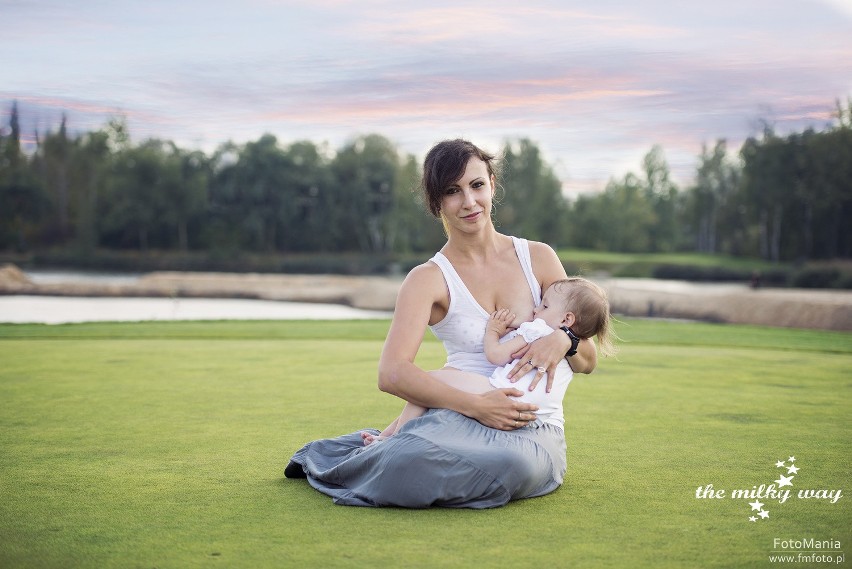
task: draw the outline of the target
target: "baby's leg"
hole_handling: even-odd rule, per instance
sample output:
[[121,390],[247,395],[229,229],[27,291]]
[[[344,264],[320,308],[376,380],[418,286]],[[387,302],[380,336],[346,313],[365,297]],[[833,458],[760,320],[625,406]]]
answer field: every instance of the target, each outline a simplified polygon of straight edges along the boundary
[[478,394],[485,393],[494,389],[488,378],[482,375],[470,372],[466,372],[450,368],[443,368],[445,369],[430,371],[429,375],[447,385],[468,393]]
[[[477,394],[484,393],[493,389],[486,377],[481,375],[447,368],[447,369],[430,371],[429,374],[434,378],[450,386],[465,392]],[[411,420],[421,416],[429,409],[412,403],[406,403],[402,413],[396,423],[396,427],[391,434],[396,434],[402,426]]]
[[[443,369],[427,372],[434,378],[454,388],[470,393],[484,393],[493,389],[488,379],[482,375],[451,369]],[[398,420],[394,435],[406,423],[411,420],[422,416],[427,410],[427,408],[408,402]]]
[[[493,389],[487,377],[477,374],[448,368],[427,372],[434,378],[450,386],[465,392],[477,394],[484,393]],[[365,432],[361,433],[365,446],[384,439],[397,433],[404,424],[413,419],[420,417],[426,412],[427,408],[408,402],[405,406],[400,416],[377,436]]]

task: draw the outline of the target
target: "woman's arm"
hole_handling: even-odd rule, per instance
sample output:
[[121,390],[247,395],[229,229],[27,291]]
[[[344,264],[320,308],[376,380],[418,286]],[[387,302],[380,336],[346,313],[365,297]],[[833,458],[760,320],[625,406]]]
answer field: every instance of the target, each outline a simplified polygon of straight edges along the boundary
[[573,371],[576,373],[590,374],[595,369],[597,362],[597,351],[594,342],[588,339],[582,339],[579,344],[577,349],[577,353],[573,356],[568,357],[567,360]]
[[446,287],[440,269],[431,264],[424,264],[412,270],[401,286],[397,299],[392,323],[380,357],[378,383],[381,390],[423,407],[451,409],[477,420],[487,426],[507,430],[518,427],[516,421],[529,421],[535,418],[533,411],[537,410],[537,406],[512,400],[509,396],[522,396],[522,391],[509,389],[494,390],[484,394],[469,394],[443,384],[415,365],[414,361],[428,324],[437,321],[442,313],[441,306],[447,304]]
[[[532,342],[527,348],[518,351],[512,356],[520,359],[508,376],[510,379],[522,376],[534,368],[547,367],[547,392],[551,389],[555,376],[555,368],[571,347],[571,340],[561,330]],[[529,246],[534,271],[544,292],[553,282],[568,277],[554,250],[546,244],[530,241]],[[567,359],[575,373],[591,373],[597,365],[597,354],[595,344],[588,340],[582,340],[578,346],[578,352]],[[545,374],[538,371],[531,385],[532,390]]]

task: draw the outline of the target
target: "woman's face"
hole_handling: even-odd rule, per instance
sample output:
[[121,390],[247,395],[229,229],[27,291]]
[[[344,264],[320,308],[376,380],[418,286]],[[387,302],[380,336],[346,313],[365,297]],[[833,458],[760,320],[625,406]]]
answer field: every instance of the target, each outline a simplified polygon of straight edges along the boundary
[[473,156],[468,162],[464,172],[460,179],[446,189],[441,201],[441,211],[449,227],[468,232],[480,229],[490,223],[491,208],[495,181],[493,176],[489,174],[486,163]]

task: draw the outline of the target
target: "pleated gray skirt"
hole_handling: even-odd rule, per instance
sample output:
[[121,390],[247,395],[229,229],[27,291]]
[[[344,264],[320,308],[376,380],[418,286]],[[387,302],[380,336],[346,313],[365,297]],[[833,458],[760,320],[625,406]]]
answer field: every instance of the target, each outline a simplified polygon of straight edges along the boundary
[[508,501],[548,494],[561,486],[566,469],[566,445],[563,431],[558,427],[541,423],[513,431],[502,431],[486,427],[478,422],[453,411],[444,409],[431,409],[423,416],[408,423],[394,437],[364,447],[359,431],[331,439],[316,440],[307,444],[292,456],[291,462],[301,466],[310,485],[331,497],[336,504],[357,506],[423,508],[433,506],[475,508],[490,508],[505,505]]

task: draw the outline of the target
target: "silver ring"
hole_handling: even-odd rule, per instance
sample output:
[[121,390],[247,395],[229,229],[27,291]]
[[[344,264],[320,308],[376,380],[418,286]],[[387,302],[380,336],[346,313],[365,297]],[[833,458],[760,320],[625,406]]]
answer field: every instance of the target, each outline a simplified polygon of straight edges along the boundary
[[532,360],[529,360],[527,363],[533,367],[536,367]]
[[544,373],[548,370],[544,367],[542,366],[538,366],[537,369],[539,373]]

